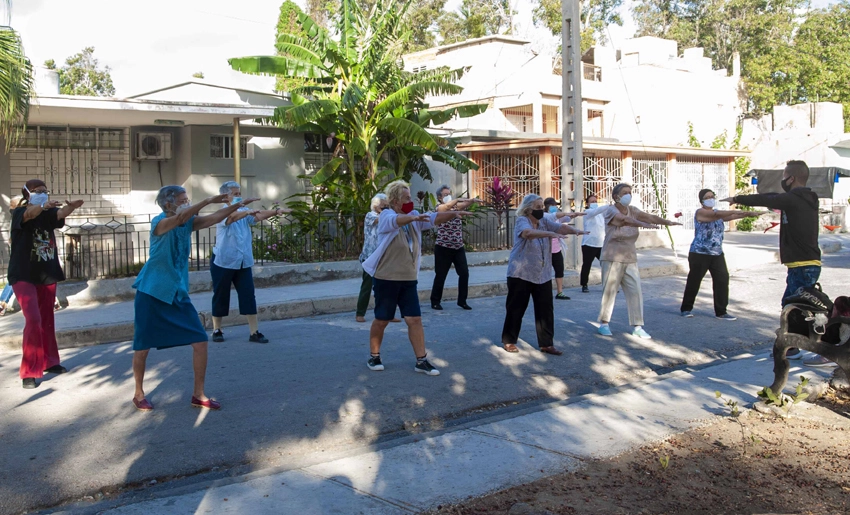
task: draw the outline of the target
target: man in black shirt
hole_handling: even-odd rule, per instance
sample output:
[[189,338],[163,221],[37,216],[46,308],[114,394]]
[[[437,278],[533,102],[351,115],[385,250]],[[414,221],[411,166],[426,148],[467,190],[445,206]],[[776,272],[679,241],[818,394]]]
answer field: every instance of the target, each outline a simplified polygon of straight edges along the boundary
[[[781,210],[780,238],[779,245],[781,262],[787,267],[786,288],[782,298],[782,307],[799,287],[813,287],[818,280],[821,272],[821,253],[818,245],[819,221],[819,202],[817,194],[806,186],[809,176],[809,168],[804,161],[793,160],[788,162],[783,174],[781,185],[785,193],[771,194],[739,195],[722,200],[748,206],[759,206]],[[788,349],[787,358],[798,359],[803,355],[798,349]]]

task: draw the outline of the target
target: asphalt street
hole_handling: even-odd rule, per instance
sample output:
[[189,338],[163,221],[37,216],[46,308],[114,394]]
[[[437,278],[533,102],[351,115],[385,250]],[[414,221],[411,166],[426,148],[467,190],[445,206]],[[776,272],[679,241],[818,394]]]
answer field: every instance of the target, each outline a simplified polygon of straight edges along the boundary
[[[647,329],[654,339],[641,340],[628,336],[625,302],[621,295],[615,308],[612,339],[595,334],[600,298],[599,285],[588,294],[567,290],[574,300],[556,302],[556,346],[566,352],[559,358],[538,353],[531,308],[526,316],[518,354],[506,354],[500,346],[505,297],[472,299],[473,312],[462,311],[449,301],[439,313],[422,305],[429,359],[443,372],[438,378],[413,373],[414,358],[403,323],[389,325],[382,353],[385,372],[367,370],[369,324],[357,324],[352,313],[264,323],[260,328],[272,341],[267,345],[248,343],[246,326],[228,328],[225,343],[211,345],[206,392],[223,403],[221,412],[194,411],[191,406],[191,349],[153,350],[148,359],[147,395],[157,410],[148,414],[136,412],[130,402],[133,392],[129,342],[63,351],[63,362],[72,372],[49,378],[36,390],[22,390],[17,375],[19,353],[0,352],[0,513],[14,513],[98,494],[117,486],[186,481],[182,476],[198,477],[320,462],[322,455],[467,422],[480,416],[601,390],[666,372],[684,365],[698,365],[770,346],[776,326],[786,269],[774,263],[732,274],[730,312],[740,318],[731,322],[714,319],[707,278],[691,320],[678,316],[685,277],[656,278],[643,281]],[[822,284],[831,297],[850,292],[850,255],[844,252],[825,256]],[[316,288],[333,287],[318,282]]]

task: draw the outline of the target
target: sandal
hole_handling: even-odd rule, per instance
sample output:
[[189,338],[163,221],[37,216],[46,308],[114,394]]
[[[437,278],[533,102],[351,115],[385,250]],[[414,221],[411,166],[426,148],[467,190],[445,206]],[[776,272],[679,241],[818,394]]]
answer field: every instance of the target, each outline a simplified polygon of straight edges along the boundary
[[136,409],[140,411],[147,412],[152,411],[154,408],[152,404],[144,397],[140,402],[133,397],[133,403]]
[[518,353],[519,351],[515,344],[503,344],[503,346],[504,350],[510,353]]

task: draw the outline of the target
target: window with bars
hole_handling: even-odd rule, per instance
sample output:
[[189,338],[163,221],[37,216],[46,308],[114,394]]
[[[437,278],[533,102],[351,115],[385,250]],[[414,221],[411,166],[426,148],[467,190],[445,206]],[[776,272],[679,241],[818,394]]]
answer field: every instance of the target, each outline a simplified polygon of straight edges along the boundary
[[[233,135],[210,135],[210,157],[216,159],[234,159],[233,144]],[[240,159],[254,159],[253,146],[248,143],[251,136],[240,136]]]
[[604,134],[603,111],[596,109],[588,109],[587,112],[586,135],[593,137],[603,138]]
[[87,128],[83,127],[63,127],[35,126],[27,129],[25,133],[16,144],[16,148],[53,149],[77,149],[120,150],[125,149],[124,129]]
[[542,117],[543,133],[550,134],[560,134],[560,129],[558,121],[558,114],[559,110],[557,106],[542,105]]
[[506,119],[506,129],[518,132],[533,132],[533,114],[532,105],[527,105],[508,108],[503,108],[502,111]]

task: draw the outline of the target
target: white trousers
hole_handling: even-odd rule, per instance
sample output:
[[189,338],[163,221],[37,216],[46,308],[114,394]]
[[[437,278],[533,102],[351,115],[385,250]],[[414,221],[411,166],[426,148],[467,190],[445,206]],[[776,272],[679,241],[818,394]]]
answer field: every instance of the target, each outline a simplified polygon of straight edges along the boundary
[[626,263],[606,261],[601,261],[603,294],[598,321],[604,323],[610,322],[618,289],[621,287],[626,297],[629,317],[629,323],[633,326],[644,326],[643,309],[643,303],[639,271],[637,263]]

